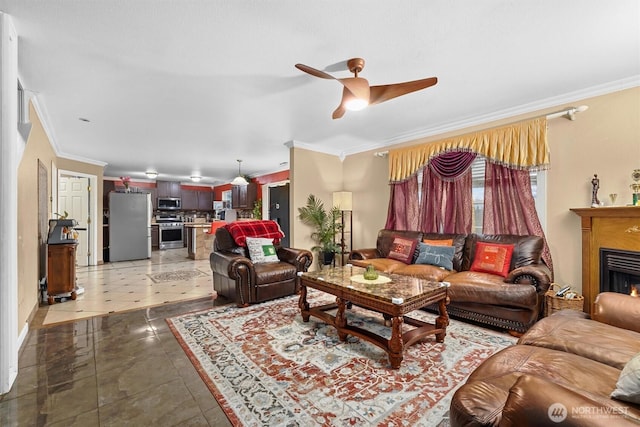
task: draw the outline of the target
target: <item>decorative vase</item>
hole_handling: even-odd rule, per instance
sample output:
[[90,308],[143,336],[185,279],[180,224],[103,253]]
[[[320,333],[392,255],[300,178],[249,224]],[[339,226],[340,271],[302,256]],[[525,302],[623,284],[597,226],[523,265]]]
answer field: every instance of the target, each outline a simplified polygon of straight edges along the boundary
[[335,253],[331,251],[325,252],[320,251],[320,258],[322,261],[322,265],[326,266],[327,265],[331,265],[333,262],[335,255]]
[[364,279],[369,280],[375,280],[379,277],[377,272],[373,266],[374,265],[368,265],[363,275]]
[[125,183],[124,185],[125,187],[125,191],[126,193],[130,193],[131,190],[130,189],[129,184]]

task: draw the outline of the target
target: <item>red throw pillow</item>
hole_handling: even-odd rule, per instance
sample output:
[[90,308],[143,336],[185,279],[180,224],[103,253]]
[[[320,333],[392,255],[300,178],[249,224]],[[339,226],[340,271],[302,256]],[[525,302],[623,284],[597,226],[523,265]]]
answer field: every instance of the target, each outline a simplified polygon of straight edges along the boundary
[[508,275],[514,246],[513,244],[502,244],[481,242],[477,242],[474,260],[469,271],[483,272],[495,274],[505,277]]
[[408,239],[399,237],[395,237],[391,246],[390,251],[387,258],[394,259],[398,260],[406,264],[411,264],[413,260],[414,254],[417,244],[417,240]]

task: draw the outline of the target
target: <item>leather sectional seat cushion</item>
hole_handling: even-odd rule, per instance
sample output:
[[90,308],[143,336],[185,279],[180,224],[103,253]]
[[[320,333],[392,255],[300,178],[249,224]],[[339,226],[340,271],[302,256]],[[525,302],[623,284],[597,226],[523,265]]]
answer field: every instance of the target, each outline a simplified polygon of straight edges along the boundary
[[[366,267],[371,264],[379,272],[406,275],[434,281],[450,283],[449,293],[450,303],[448,307],[450,315],[520,332],[526,331],[538,318],[543,311],[544,295],[550,286],[552,273],[541,260],[544,242],[541,237],[535,236],[423,233],[415,231],[404,231],[383,229],[379,231],[375,248],[370,248],[355,250],[350,253],[349,262],[356,266]],[[420,257],[421,242],[428,245],[453,244],[452,270],[436,265],[415,263]],[[496,257],[499,261],[506,260],[497,266],[498,274],[476,271],[471,271],[475,261],[477,247],[483,246],[493,248],[508,247],[509,256],[505,258]],[[388,256],[395,239],[403,240],[413,239],[418,243],[412,263],[408,264]]]
[[[569,310],[561,311],[541,320],[519,339],[518,343],[495,354],[483,362],[456,391],[451,401],[450,418],[451,426],[529,426],[548,425],[623,426],[640,424],[640,404],[619,397],[613,398],[611,393],[620,389],[619,382],[625,368],[640,355],[640,323],[636,315],[640,309],[640,299],[626,295],[608,292],[599,294],[594,304],[594,318],[590,319],[585,313]],[[549,416],[550,406],[560,404],[566,419],[553,421]]]

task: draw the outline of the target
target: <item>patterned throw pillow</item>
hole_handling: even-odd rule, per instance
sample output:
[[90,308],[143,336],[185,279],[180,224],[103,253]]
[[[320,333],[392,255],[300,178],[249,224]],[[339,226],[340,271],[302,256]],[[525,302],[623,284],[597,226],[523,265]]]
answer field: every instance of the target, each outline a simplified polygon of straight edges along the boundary
[[453,246],[453,239],[445,239],[439,240],[427,239],[423,239],[422,242],[423,243],[433,246]]
[[469,271],[483,272],[495,274],[505,277],[508,275],[512,256],[514,248],[514,244],[502,244],[481,242],[477,242],[474,260]]
[[454,246],[432,245],[420,243],[419,250],[419,255],[416,261],[416,264],[425,264],[437,266],[449,270],[453,270],[453,258],[455,250]]
[[632,403],[640,404],[640,353],[638,353],[627,363],[621,372],[618,380],[616,384],[616,389],[611,393],[610,397],[620,400]]
[[406,264],[411,264],[413,260],[415,250],[418,242],[415,240],[398,237],[395,237],[391,246],[390,251],[387,258],[394,259],[398,260]]
[[246,242],[249,253],[249,257],[253,263],[257,264],[260,263],[279,262],[279,259],[277,255],[276,250],[273,244],[273,239],[267,238],[260,238],[246,237]]

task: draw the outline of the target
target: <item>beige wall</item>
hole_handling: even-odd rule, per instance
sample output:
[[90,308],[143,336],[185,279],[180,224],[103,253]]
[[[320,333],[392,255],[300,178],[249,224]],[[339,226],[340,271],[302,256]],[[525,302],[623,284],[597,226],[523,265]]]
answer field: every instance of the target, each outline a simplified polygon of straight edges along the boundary
[[[39,302],[38,249],[38,161],[42,162],[48,171],[48,184],[49,196],[51,192],[51,164],[57,160],[54,151],[42,127],[40,121],[32,106],[30,114],[32,121],[32,128],[21,160],[18,169],[18,324],[21,328],[27,321]],[[50,199],[48,205],[48,213],[52,212]]]
[[[44,130],[36,110],[31,106],[30,115],[32,126],[25,149],[18,168],[18,325],[24,325],[39,305],[38,244],[38,160],[47,168],[47,184],[49,199],[47,211],[47,217],[51,217],[52,206],[51,202],[52,186],[52,163],[59,169],[89,174],[97,176],[98,208],[95,217],[100,225],[102,221],[102,213],[103,167],[57,157],[53,148]],[[98,262],[102,262],[102,227],[98,227]]]
[[550,121],[548,135],[551,154],[551,168],[548,172],[547,193],[547,235],[554,262],[555,279],[558,283],[569,284],[581,289],[581,230],[579,217],[571,212],[570,208],[590,206],[593,174],[597,173],[600,181],[599,199],[609,205],[609,193],[618,193],[618,204],[631,204],[632,198],[630,187],[632,170],[640,167],[640,87],[584,100],[576,103],[590,106],[588,110],[577,115],[575,121],[560,119]]
[[[555,281],[564,284],[570,284],[581,291],[581,234],[579,218],[571,212],[569,208],[590,206],[591,197],[591,179],[596,172],[600,180],[599,199],[610,204],[608,194],[614,192],[618,193],[618,203],[631,203],[631,192],[629,188],[631,171],[640,167],[640,87],[626,90],[578,101],[498,121],[400,144],[394,147],[421,144],[554,112],[570,106],[588,105],[590,109],[576,115],[576,121],[559,118],[548,121],[548,138],[551,155],[551,166],[547,173],[547,187],[546,232],[554,263]],[[384,227],[389,199],[388,176],[388,159],[374,156],[372,151],[349,156],[341,163],[337,157],[294,148],[292,152],[292,218],[297,218],[297,207],[304,203],[308,194],[313,193],[327,203],[331,203],[331,192],[342,189],[353,192],[354,248],[374,247],[377,231]],[[306,237],[307,232],[297,219],[292,221],[296,234],[293,246],[308,248],[312,244]],[[341,174],[344,178],[344,184],[336,180]]]
[[311,230],[298,219],[298,208],[305,205],[309,194],[313,194],[324,202],[325,207],[330,208],[332,204],[332,192],[342,190],[343,174],[342,162],[336,156],[315,152],[300,148],[290,148],[290,235],[290,246],[296,248],[310,248],[314,245],[309,236]]

